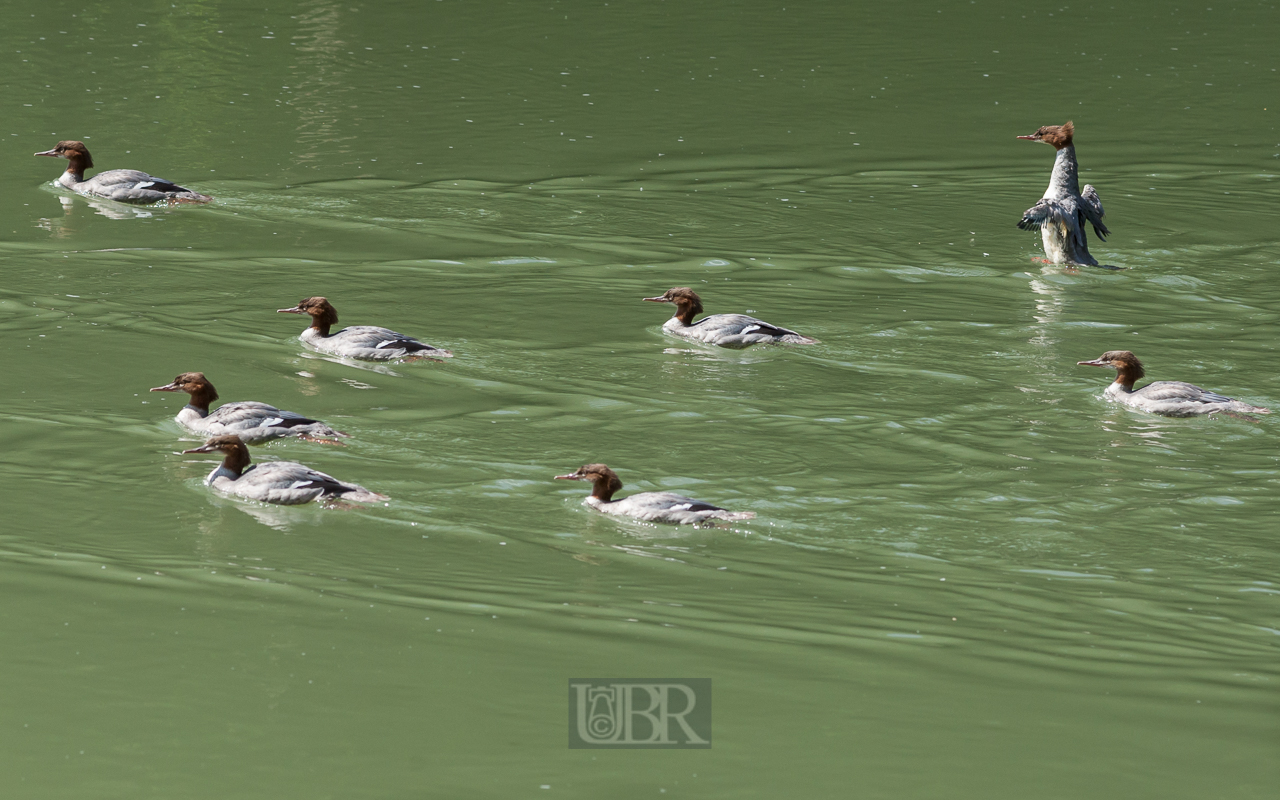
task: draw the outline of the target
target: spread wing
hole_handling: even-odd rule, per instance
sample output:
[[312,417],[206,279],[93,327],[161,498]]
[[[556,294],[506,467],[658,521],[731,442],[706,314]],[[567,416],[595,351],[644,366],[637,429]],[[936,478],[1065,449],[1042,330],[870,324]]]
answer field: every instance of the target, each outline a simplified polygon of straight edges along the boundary
[[1048,199],[1042,199],[1024,213],[1021,220],[1017,223],[1017,227],[1024,230],[1031,230],[1038,229],[1054,220],[1062,220],[1066,215],[1066,210],[1059,202]]
[[1085,185],[1081,194],[1083,200],[1082,209],[1085,216],[1092,225],[1099,240],[1105,241],[1105,237],[1111,233],[1102,221],[1105,214],[1099,197],[1093,185]]
[[1035,205],[1026,211],[1018,224],[1019,228],[1025,230],[1039,229],[1047,225],[1055,225],[1061,228],[1078,247],[1087,251],[1084,229],[1085,213],[1072,198],[1058,199],[1043,198]]

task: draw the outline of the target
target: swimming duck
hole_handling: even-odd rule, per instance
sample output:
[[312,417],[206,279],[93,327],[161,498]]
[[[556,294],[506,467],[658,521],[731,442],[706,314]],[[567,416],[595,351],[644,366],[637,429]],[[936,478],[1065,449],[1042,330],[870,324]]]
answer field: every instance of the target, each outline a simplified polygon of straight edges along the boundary
[[1103,393],[1104,397],[1150,413],[1174,417],[1186,417],[1220,412],[1270,414],[1270,409],[1250,405],[1182,381],[1158,381],[1150,383],[1137,390],[1133,390],[1134,383],[1146,375],[1142,364],[1131,351],[1108,351],[1095,360],[1076,362],[1081,365],[1115,368],[1118,376]]
[[349,501],[369,503],[390,500],[387,496],[372,492],[358,485],[344,482],[295,462],[273,461],[251,466],[248,449],[240,437],[234,434],[213,436],[203,446],[183,451],[184,454],[221,452],[224,456],[223,462],[207,476],[204,483],[223,493],[263,502],[284,505],[298,505],[313,501]]
[[202,372],[190,372],[178,375],[170,384],[149,389],[153,392],[187,392],[190,396],[189,402],[176,415],[177,422],[193,432],[209,435],[236,434],[246,443],[254,444],[282,437],[293,436],[313,441],[332,443],[334,438],[349,436],[316,420],[260,402],[248,401],[226,403],[210,414],[209,404],[218,399],[218,392]]
[[312,297],[300,301],[296,307],[278,309],[278,313],[310,314],[312,323],[299,337],[306,345],[319,352],[364,360],[383,361],[404,357],[436,359],[453,356],[450,351],[434,347],[386,328],[371,326],[358,326],[348,327],[331,334],[330,327],[339,321],[336,310],[325,297]]
[[719,314],[707,316],[694,323],[693,318],[703,311],[700,297],[689,287],[677,287],[668,290],[662,296],[641,298],[645,301],[676,304],[676,314],[663,325],[663,330],[668,334],[724,347],[742,348],[759,343],[813,344],[819,341],[794,331],[769,324],[758,319],[743,314]]
[[593,493],[584,500],[584,504],[603,513],[630,517],[641,521],[696,525],[715,519],[733,521],[749,520],[757,515],[753,512],[735,512],[671,492],[648,492],[632,495],[619,500],[611,499],[613,494],[622,488],[623,484],[615,472],[603,464],[587,464],[570,474],[555,476],[555,479],[592,481]]
[[60,141],[54,148],[33,155],[63,158],[69,161],[67,169],[58,180],[62,186],[83,195],[136,204],[149,204],[164,201],[171,203],[208,203],[214,198],[188,189],[138,170],[119,169],[102,172],[86,180],[83,172],[94,167],[90,153],[81,141]]
[[1091,223],[1098,238],[1103,242],[1110,232],[1103,222],[1104,211],[1096,190],[1089,184],[1081,190],[1078,183],[1078,168],[1073,141],[1074,125],[1069,121],[1060,126],[1043,126],[1034,133],[1016,138],[1050,144],[1057,150],[1049,186],[1041,200],[1025,212],[1017,226],[1023,230],[1040,229],[1046,258],[1050,263],[1097,266],[1099,262],[1088,253],[1085,228],[1086,220]]

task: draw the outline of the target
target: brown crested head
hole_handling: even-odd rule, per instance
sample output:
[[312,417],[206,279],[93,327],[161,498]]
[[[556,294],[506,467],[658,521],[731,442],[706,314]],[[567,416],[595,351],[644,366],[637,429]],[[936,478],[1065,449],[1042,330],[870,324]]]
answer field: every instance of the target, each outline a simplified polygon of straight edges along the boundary
[[1041,142],[1053,145],[1057,149],[1061,149],[1073,144],[1074,125],[1069,121],[1059,126],[1043,126],[1031,135],[1022,135],[1015,138]]
[[307,298],[299,302],[296,307],[278,309],[278,313],[297,313],[310,315],[315,323],[325,326],[336,324],[339,320],[336,310],[325,297],[317,296]]
[[251,460],[248,449],[239,436],[232,434],[213,436],[199,447],[182,451],[186,454],[192,454],[220,452],[224,455],[223,467],[239,475],[250,465]]
[[613,493],[621,489],[623,485],[620,479],[615,472],[602,463],[584,465],[573,473],[555,476],[555,479],[576,480],[588,480],[594,484],[593,495],[605,501],[609,500]]
[[93,161],[87,148],[82,142],[73,140],[59,141],[56,146],[47,151],[39,152],[33,155],[40,156],[59,157],[78,162],[83,169],[93,168]]
[[1105,352],[1095,360],[1076,362],[1080,365],[1084,365],[1115,368],[1119,374],[1119,378],[1127,378],[1127,384],[1145,377],[1145,371],[1141,362],[1132,352],[1123,350]]
[[202,446],[183,451],[185,453],[200,453],[221,452],[225,454],[235,453],[243,449],[247,452],[247,448],[239,436],[234,434],[225,434],[209,438]]
[[662,296],[643,298],[644,301],[655,302],[672,303],[678,305],[680,317],[687,315],[691,317],[702,312],[703,308],[699,297],[690,287],[675,287],[667,290]]
[[199,395],[208,402],[219,399],[215,388],[201,372],[189,372],[178,375],[170,384],[149,389],[153,392],[185,392],[193,396]]

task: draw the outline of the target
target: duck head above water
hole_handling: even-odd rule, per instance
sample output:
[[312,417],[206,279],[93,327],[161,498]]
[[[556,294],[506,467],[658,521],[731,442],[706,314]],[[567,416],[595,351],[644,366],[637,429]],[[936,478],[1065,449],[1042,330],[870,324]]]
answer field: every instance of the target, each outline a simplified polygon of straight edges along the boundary
[[338,324],[338,316],[336,310],[325,297],[316,296],[304,299],[295,307],[278,309],[278,313],[310,314],[312,320],[311,327],[317,329],[321,335],[328,336],[332,325]]
[[190,405],[207,413],[210,404],[220,397],[214,387],[201,372],[190,372],[178,375],[170,384],[162,386],[151,388],[150,392],[187,392],[190,396]]
[[1132,352],[1122,350],[1118,351],[1107,351],[1098,358],[1093,360],[1076,362],[1079,365],[1083,365],[1113,368],[1117,370],[1116,383],[1121,384],[1126,390],[1131,390],[1134,383],[1145,376],[1145,371],[1141,362]]
[[250,463],[250,457],[247,447],[237,434],[215,436],[209,439],[200,447],[182,451],[186,454],[194,454],[219,452],[224,455],[223,467],[237,476],[241,475],[244,470]]
[[649,302],[672,303],[678,307],[675,315],[683,324],[688,325],[693,324],[693,318],[704,310],[699,297],[690,287],[674,287],[657,297],[647,297],[642,299]]
[[555,479],[574,480],[587,480],[593,482],[593,489],[592,496],[603,502],[609,502],[613,494],[622,488],[623,484],[617,474],[604,464],[597,463],[584,465],[573,473],[555,476]]
[[81,179],[85,170],[93,168],[94,164],[87,148],[82,142],[71,140],[59,141],[54,148],[46,151],[34,153],[35,156],[42,156],[62,158],[69,160],[67,171],[74,174]]
[[1054,146],[1057,151],[1073,144],[1074,125],[1069,121],[1060,126],[1042,126],[1034,134],[1017,136],[1016,138],[1050,144]]

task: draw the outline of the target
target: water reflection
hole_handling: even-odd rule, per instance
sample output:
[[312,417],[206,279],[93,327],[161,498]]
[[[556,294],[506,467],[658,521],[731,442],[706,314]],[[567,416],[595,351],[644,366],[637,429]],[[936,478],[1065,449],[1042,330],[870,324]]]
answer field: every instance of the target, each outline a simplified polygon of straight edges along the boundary
[[[299,357],[308,359],[321,360],[340,365],[368,371],[399,378],[401,374],[396,372],[384,363],[358,360],[344,357],[329,355],[322,355],[305,351],[297,353]],[[361,385],[356,388],[373,388],[366,385]]]
[[217,500],[218,504],[230,504],[237,510],[248,515],[261,524],[279,531],[286,532],[304,519],[304,514],[311,509],[265,504],[249,501],[237,502],[229,500]]
[[63,213],[60,218],[46,217],[38,219],[36,226],[50,232],[54,238],[67,238],[82,229],[75,222],[84,219],[84,214],[76,208],[81,202],[93,209],[95,214],[116,220],[143,219],[154,217],[156,212],[149,207],[141,207],[100,199],[91,199],[78,195],[69,195],[58,193],[57,200]]
[[311,164],[318,161],[322,153],[347,152],[352,148],[338,143],[354,140],[355,135],[338,135],[340,98],[353,91],[354,87],[348,76],[350,69],[341,63],[348,44],[337,35],[343,8],[339,3],[322,2],[304,3],[300,9],[295,51],[299,54],[297,63],[290,66],[291,84],[285,91],[292,91],[295,97],[286,104],[294,107],[299,121],[295,130],[297,141],[302,149],[292,155],[299,164]]

